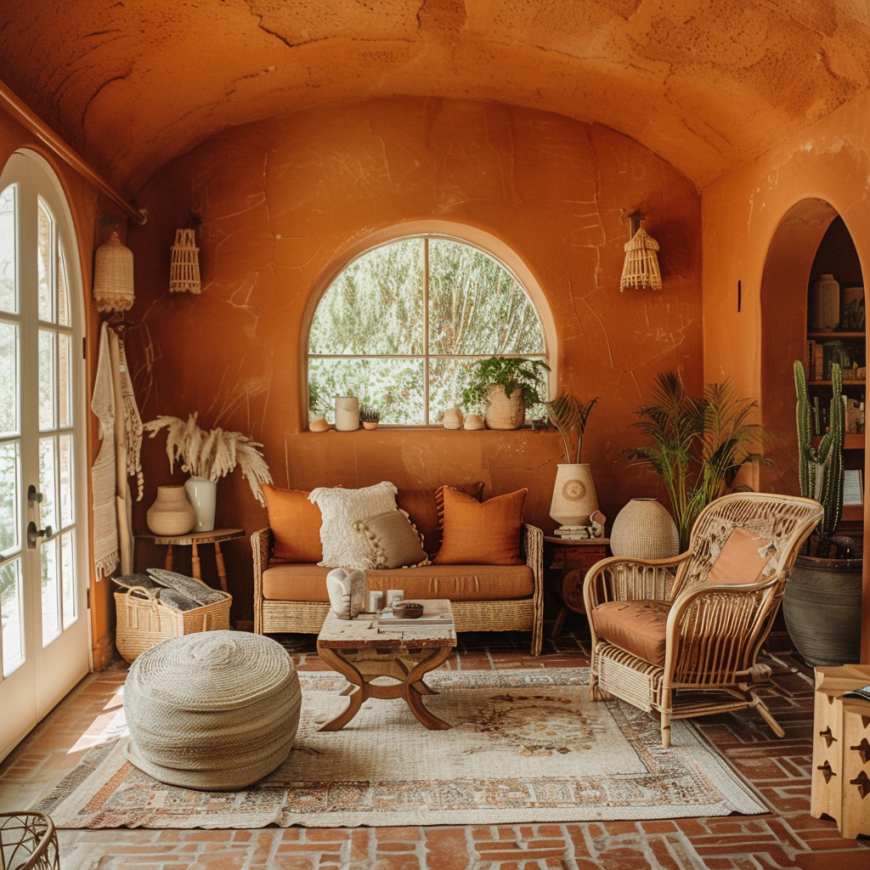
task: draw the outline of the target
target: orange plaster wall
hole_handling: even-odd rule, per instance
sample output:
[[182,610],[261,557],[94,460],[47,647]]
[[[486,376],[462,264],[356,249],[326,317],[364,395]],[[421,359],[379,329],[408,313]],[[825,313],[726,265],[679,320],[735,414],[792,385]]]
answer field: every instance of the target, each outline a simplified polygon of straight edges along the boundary
[[[560,445],[554,432],[457,432],[418,430],[315,434],[306,432],[300,360],[305,354],[305,309],[351,255],[398,223],[434,220],[485,232],[512,249],[541,286],[556,324],[559,386],[602,400],[590,418],[583,458],[592,463],[602,508],[611,520],[632,495],[664,495],[651,473],[629,468],[620,451],[638,443],[630,428],[637,404],[648,399],[657,372],[681,368],[691,389],[701,388],[700,201],[694,186],[663,160],[621,134],[548,113],[493,103],[416,98],[390,98],[270,120],[221,134],[165,168],[139,193],[152,218],[147,226],[129,231],[136,260],[137,300],[130,316],[143,324],[129,333],[128,350],[143,419],[198,411],[200,424],[240,431],[260,440],[277,485],[305,488],[335,484],[356,487],[390,478],[399,488],[484,479],[486,497],[529,486],[526,518],[550,531],[555,524],[547,515]],[[622,214],[638,207],[649,216],[646,229],[661,243],[664,292],[620,292],[618,285],[629,231]],[[204,288],[200,296],[168,294],[169,253],[176,227],[188,225],[191,211],[204,221],[199,233]],[[237,472],[219,483],[218,524],[254,531],[268,522]],[[251,619],[251,562],[248,542],[225,545],[237,619]],[[140,531],[158,484],[184,481],[181,471],[170,477],[162,434],[143,451],[147,493],[133,516]]]
[[[802,133],[789,138],[754,164],[733,172],[704,190],[702,199],[704,224],[704,371],[708,381],[731,375],[742,393],[763,398],[762,420],[778,437],[779,444],[771,449],[778,461],[776,470],[761,479],[773,491],[797,493],[796,436],[794,432],[794,390],[791,366],[802,352],[801,336],[806,314],[807,284],[815,250],[801,251],[800,245],[817,244],[834,214],[821,207],[811,217],[788,222],[783,229],[795,243],[801,265],[782,280],[762,306],[761,286],[767,254],[780,222],[795,205],[809,198],[824,201],[842,216],[856,246],[865,280],[870,271],[870,98],[864,94]],[[870,661],[870,574],[865,560],[863,660]],[[740,279],[744,288],[742,313],[736,311],[736,286]]]
[[[98,238],[100,228],[98,222],[100,215],[114,213],[114,208],[102,200],[96,191],[50,152],[25,128],[5,112],[0,111],[0,168],[5,165],[10,156],[17,150],[26,148],[41,154],[51,165],[63,186],[73,218],[79,247],[79,257],[82,269],[81,284],[84,289],[84,303],[85,321],[83,326],[87,342],[86,375],[88,407],[96,368],[96,355],[99,332],[99,317],[93,304],[91,292],[94,249],[104,238]],[[114,655],[114,609],[109,581],[97,583],[92,571],[89,581],[91,593],[91,631],[94,667],[99,670],[110,663]],[[88,468],[93,461],[99,448],[97,420],[87,408],[81,408],[87,418],[88,448]],[[89,518],[85,518],[85,528],[89,527]],[[86,479],[81,485],[89,485]]]

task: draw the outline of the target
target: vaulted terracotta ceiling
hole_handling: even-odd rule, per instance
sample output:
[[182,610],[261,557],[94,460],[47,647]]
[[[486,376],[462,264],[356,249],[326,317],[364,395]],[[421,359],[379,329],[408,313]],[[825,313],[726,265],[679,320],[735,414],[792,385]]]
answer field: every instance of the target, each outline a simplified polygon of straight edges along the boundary
[[861,0],[62,0],[22,0],[4,3],[0,19],[0,78],[100,170],[133,194],[157,169],[219,131],[239,124],[322,105],[396,94],[485,99],[547,110],[610,127],[634,138],[671,162],[702,188],[736,164],[759,156],[788,134],[800,130],[866,89],[870,78],[870,5]]

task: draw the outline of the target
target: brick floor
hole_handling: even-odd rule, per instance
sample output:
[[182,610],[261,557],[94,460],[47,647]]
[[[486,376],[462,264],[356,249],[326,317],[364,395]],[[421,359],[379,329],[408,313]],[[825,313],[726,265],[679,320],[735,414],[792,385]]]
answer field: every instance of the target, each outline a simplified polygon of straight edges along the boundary
[[[258,870],[593,870],[622,870],[708,868],[712,870],[870,870],[870,839],[843,840],[832,821],[813,819],[809,814],[812,710],[812,674],[791,655],[787,634],[773,633],[764,657],[775,673],[769,690],[765,692],[788,734],[776,741],[759,717],[749,712],[698,719],[704,733],[765,797],[775,810],[767,815],[646,821],[361,829],[165,830],[132,829],[60,832],[63,870]],[[87,678],[0,766],[0,810],[26,807],[61,774],[76,765],[120,703],[118,691],[127,673],[123,663]],[[547,640],[542,657],[529,657],[527,634],[462,635],[457,652],[443,667],[458,669],[582,666],[588,664],[588,639],[578,623],[557,641]],[[283,636],[300,670],[322,670],[311,637]]]

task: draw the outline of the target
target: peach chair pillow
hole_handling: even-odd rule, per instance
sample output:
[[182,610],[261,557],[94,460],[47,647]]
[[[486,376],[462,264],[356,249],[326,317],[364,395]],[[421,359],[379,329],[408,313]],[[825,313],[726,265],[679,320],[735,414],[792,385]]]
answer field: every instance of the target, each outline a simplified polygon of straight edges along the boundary
[[735,526],[731,532],[709,572],[707,580],[708,584],[750,584],[758,581],[771,558],[771,553],[766,551],[772,539],[762,537],[743,527]]
[[442,520],[442,546],[432,561],[439,564],[523,565],[523,561],[520,550],[523,509],[528,490],[524,489],[479,503],[474,498],[447,487],[440,487],[436,495]]
[[309,492],[281,488],[271,485],[263,485],[262,489],[265,496],[270,524],[273,536],[272,562],[297,563],[317,563],[323,558],[320,534],[322,516],[320,508],[308,500]]

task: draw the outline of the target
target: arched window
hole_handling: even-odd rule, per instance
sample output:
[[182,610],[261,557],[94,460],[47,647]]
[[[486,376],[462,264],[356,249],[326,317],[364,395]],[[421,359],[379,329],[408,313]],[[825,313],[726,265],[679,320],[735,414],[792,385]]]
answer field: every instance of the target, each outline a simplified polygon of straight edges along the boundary
[[347,266],[330,285],[316,309],[309,335],[308,372],[309,397],[319,399],[324,408],[332,405],[335,395],[351,395],[380,410],[383,425],[438,425],[445,409],[460,403],[465,373],[476,360],[496,355],[547,359],[542,324],[528,294],[508,268],[482,249],[450,238],[428,235],[392,241],[364,253]]

